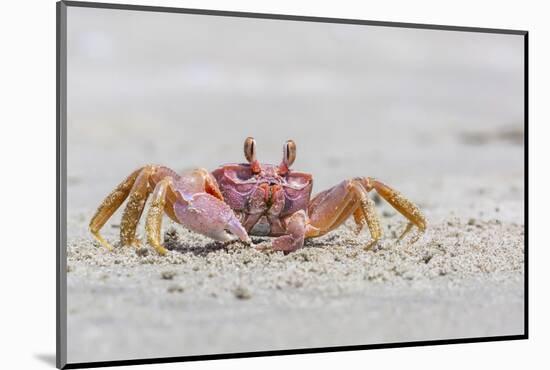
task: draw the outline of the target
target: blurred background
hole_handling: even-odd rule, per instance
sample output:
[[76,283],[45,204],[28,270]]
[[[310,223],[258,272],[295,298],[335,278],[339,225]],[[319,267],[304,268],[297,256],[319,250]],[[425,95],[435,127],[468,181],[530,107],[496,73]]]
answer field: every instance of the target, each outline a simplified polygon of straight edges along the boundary
[[417,184],[403,190],[419,194],[421,185],[449,176],[484,177],[523,177],[523,36],[431,30],[160,13],[70,7],[68,15],[68,157],[69,209],[94,203],[93,207],[131,170],[146,163],[160,163],[179,170],[201,166],[212,170],[222,163],[243,161],[242,146],[245,136],[257,138],[260,161],[277,164],[281,159],[284,140],[291,138],[297,142],[298,153],[294,168],[315,174],[315,191],[322,190],[350,176],[376,176],[399,188],[400,183]]

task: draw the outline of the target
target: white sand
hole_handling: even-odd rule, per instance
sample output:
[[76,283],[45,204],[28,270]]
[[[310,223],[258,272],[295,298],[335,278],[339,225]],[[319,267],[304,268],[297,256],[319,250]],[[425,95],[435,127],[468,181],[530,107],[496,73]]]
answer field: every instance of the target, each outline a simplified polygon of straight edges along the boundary
[[[138,253],[133,248],[118,248],[113,254],[96,246],[88,239],[72,241],[68,249],[69,335],[69,352],[73,361],[155,357],[391,342],[520,334],[523,330],[523,225],[497,221],[462,220],[451,217],[433,225],[422,239],[411,246],[396,244],[393,239],[385,239],[376,250],[365,252],[360,245],[368,240],[364,234],[356,240],[351,225],[319,239],[309,241],[303,249],[285,256],[280,252],[261,252],[238,243],[225,246],[184,230],[170,230],[168,238],[172,250],[167,257],[158,257],[150,248]],[[386,220],[388,234],[405,224],[396,215]],[[268,239],[255,239],[255,244],[269,244]]]

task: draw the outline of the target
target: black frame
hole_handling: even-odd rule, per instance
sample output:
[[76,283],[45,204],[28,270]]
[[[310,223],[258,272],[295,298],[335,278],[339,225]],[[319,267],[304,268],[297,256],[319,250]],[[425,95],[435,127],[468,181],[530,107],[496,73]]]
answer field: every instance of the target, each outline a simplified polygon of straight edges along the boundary
[[[57,132],[56,151],[56,198],[57,202],[56,219],[57,240],[56,265],[56,367],[62,369],[149,364],[222,359],[333,352],[390,348],[502,341],[528,339],[529,320],[528,303],[528,280],[529,276],[528,263],[528,149],[528,112],[529,108],[528,91],[528,30],[515,30],[408,23],[289,15],[182,8],[123,4],[70,1],[58,1],[56,5],[56,59],[56,128]],[[67,22],[66,13],[67,7],[78,7],[172,13],[283,20],[307,22],[333,23],[421,29],[521,35],[524,39],[524,162],[525,169],[524,176],[525,257],[524,262],[524,334],[517,335],[421,341],[299,349],[250,352],[140,359],[75,363],[66,363],[66,335],[67,323],[66,308],[67,304],[66,289],[66,146],[66,72]]]

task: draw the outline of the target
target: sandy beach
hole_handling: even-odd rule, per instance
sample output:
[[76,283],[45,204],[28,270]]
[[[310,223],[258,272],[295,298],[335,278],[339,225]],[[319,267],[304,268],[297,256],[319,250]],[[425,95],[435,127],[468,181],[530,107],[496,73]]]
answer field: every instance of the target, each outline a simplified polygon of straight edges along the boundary
[[69,247],[69,351],[75,360],[90,360],[90,343],[94,343],[93,358],[98,360],[154,357],[318,347],[519,334],[523,331],[523,228],[491,222],[477,223],[472,227],[455,220],[431,229],[426,239],[412,247],[401,247],[385,241],[376,251],[365,252],[349,240],[349,233],[343,231],[308,244],[304,249],[290,255],[259,252],[237,243],[224,247],[189,234],[179,235],[178,249],[164,259],[154,255],[138,256],[134,250],[126,249],[112,253],[93,247],[89,241],[76,242]]
[[[72,237],[68,247],[68,275],[69,352],[71,361],[107,360],[316,347],[521,334],[523,330],[523,301],[524,227],[520,220],[503,221],[496,205],[486,217],[449,216],[437,218],[438,209],[427,210],[431,223],[427,233],[416,244],[395,243],[396,232],[406,225],[403,219],[390,209],[382,206],[387,237],[372,252],[361,249],[368,240],[368,231],[356,237],[352,222],[324,237],[308,241],[303,249],[285,256],[282,252],[260,251],[237,242],[227,245],[209,240],[166,221],[165,243],[171,250],[167,256],[161,258],[150,248],[119,248],[110,252],[98,246],[88,237]],[[495,204],[518,205],[511,211],[521,212],[520,200],[503,199]],[[117,240],[117,227],[108,227],[105,232],[111,240]],[[269,247],[269,238],[252,238],[255,245]],[[509,191],[508,198],[521,197],[521,191]],[[467,209],[471,215],[484,212]]]
[[[524,183],[522,39],[517,36],[365,27],[294,22],[282,28],[278,21],[232,19],[143,12],[129,16],[114,11],[70,8],[78,22],[69,22],[67,230],[68,362],[81,362],[444,339],[512,335],[524,333]],[[224,163],[243,161],[242,144],[246,136],[256,137],[260,161],[278,164],[285,139],[295,139],[298,149],[294,168],[314,174],[314,194],[353,176],[374,176],[393,186],[419,205],[430,222],[426,233],[413,245],[396,240],[407,221],[382,200],[375,197],[385,236],[372,251],[362,250],[369,237],[367,230],[355,236],[352,221],[321,238],[308,240],[303,248],[289,255],[235,243],[221,244],[189,231],[165,218],[163,229],[168,255],[160,258],[147,244],[138,249],[117,247],[112,253],[98,246],[87,231],[88,223],[100,201],[131,171],[147,163],[159,163],[180,171],[201,166],[211,170]],[[108,240],[118,245],[121,210],[101,230]],[[270,247],[270,238],[253,237],[254,246]]]

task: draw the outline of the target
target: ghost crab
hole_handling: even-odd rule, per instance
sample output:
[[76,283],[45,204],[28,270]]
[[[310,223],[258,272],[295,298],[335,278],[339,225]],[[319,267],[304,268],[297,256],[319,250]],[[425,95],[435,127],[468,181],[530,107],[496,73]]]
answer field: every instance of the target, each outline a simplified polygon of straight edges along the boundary
[[416,205],[388,186],[371,177],[358,177],[342,181],[337,185],[318,194],[310,199],[313,179],[311,174],[295,171],[290,169],[296,157],[296,145],[291,139],[284,144],[283,161],[279,165],[261,164],[256,157],[256,141],[249,137],[244,142],[244,153],[248,163],[223,165],[211,173],[201,167],[181,175],[164,166],[148,165],[134,171],[104,199],[89,224],[90,231],[100,244],[111,250],[111,246],[99,233],[100,229],[125,200],[129,198],[122,216],[120,231],[121,245],[139,246],[136,230],[148,197],[152,193],[150,206],[146,218],[146,229],[147,241],[161,256],[167,253],[161,242],[161,223],[164,214],[189,229],[219,241],[229,241],[237,239],[250,244],[249,235],[277,237],[272,242],[273,249],[287,253],[302,248],[305,238],[319,237],[335,229],[352,215],[357,225],[357,234],[367,225],[372,239],[364,248],[369,249],[382,237],[382,231],[373,201],[368,196],[368,192],[374,190],[409,221],[399,240],[415,226],[420,230],[411,242],[415,241],[426,229],[427,221]]

